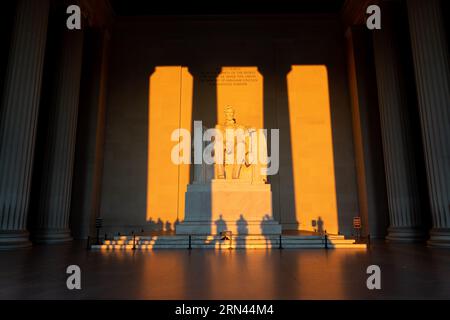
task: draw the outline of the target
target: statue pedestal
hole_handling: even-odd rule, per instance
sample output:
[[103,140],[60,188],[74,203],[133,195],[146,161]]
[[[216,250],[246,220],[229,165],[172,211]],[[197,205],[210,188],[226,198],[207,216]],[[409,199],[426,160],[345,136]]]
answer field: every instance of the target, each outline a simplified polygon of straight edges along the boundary
[[192,184],[188,185],[186,195],[185,220],[176,226],[176,234],[211,234],[215,235],[223,231],[231,231],[235,234],[268,234],[272,235],[277,234],[281,234],[281,226],[277,221],[273,220],[272,211],[272,197],[270,185],[261,183],[253,184],[247,181],[237,180],[226,180],[216,179],[206,184]]

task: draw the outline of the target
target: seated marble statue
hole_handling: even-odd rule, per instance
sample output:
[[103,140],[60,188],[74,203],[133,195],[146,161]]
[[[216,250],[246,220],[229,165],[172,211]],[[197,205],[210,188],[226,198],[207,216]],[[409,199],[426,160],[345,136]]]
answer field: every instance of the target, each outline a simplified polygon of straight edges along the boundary
[[[231,106],[226,106],[224,111],[225,115],[225,123],[216,125],[213,139],[214,143],[213,151],[214,165],[205,163],[194,165],[194,170],[193,184],[203,184],[211,182],[212,179],[240,182],[245,182],[253,184],[262,184],[267,182],[267,178],[265,169],[267,164],[267,147],[264,133],[259,135],[256,129],[237,123],[235,116],[235,109]],[[202,150],[207,149],[207,142],[203,141]],[[202,135],[208,128],[203,127]]]
[[203,143],[202,147],[203,161],[194,166],[193,182],[187,186],[185,197],[185,217],[183,222],[177,225],[176,234],[212,234],[216,235],[223,231],[230,231],[234,234],[272,234],[277,235],[281,234],[281,225],[273,219],[272,210],[272,197],[271,186],[266,182],[267,148],[264,131],[241,124],[236,121],[235,112],[232,106],[226,106],[225,111],[225,121],[212,128],[202,128]]
[[224,111],[225,115],[225,123],[216,125],[217,134],[214,148],[215,156],[215,179],[237,180],[246,181],[252,183],[265,183],[267,179],[265,173],[263,165],[267,163],[267,148],[264,135],[258,135],[256,129],[237,123],[235,116],[235,109],[231,106],[226,106]]

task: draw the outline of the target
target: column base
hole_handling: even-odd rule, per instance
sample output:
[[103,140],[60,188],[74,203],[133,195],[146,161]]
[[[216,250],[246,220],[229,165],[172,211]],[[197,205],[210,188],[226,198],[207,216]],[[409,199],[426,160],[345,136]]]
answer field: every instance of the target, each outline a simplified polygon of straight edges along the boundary
[[29,232],[25,230],[13,230],[11,231],[0,231],[0,250],[9,250],[27,248],[33,246],[29,239]]
[[389,242],[405,243],[420,242],[424,242],[426,238],[426,234],[423,230],[419,228],[409,227],[388,227],[388,234],[385,239]]
[[40,244],[46,244],[61,243],[71,241],[73,240],[71,233],[69,229],[37,229],[32,238],[33,242]]
[[438,228],[440,229],[435,228],[437,229],[432,229],[430,232],[430,238],[428,241],[428,245],[432,247],[450,248],[450,228]]

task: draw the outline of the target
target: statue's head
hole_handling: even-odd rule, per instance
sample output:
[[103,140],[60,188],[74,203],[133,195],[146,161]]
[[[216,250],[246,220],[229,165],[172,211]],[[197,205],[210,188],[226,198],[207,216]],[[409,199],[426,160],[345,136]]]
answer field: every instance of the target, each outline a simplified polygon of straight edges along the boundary
[[235,112],[233,107],[229,105],[227,106],[226,106],[224,110],[225,116],[226,121],[235,121]]

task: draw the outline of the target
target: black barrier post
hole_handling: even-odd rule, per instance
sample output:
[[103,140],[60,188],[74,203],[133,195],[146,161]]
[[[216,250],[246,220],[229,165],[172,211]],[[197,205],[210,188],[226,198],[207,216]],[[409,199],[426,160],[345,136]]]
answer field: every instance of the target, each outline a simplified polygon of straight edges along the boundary
[[328,249],[328,236],[326,233],[324,238],[325,240],[325,249]]
[[221,232],[220,233],[220,239],[223,241],[229,240],[230,241],[229,246],[230,251],[232,248],[232,231],[223,231]]
[[87,241],[87,250],[88,250],[92,249],[90,247],[90,236],[88,236]]
[[353,227],[355,231],[356,235],[356,241],[359,242],[361,237],[361,230],[362,226],[361,221],[361,217],[359,216],[357,216],[353,218]]
[[191,242],[191,236],[189,233],[189,243],[188,250],[191,250],[192,249]]
[[132,231],[133,239],[133,246],[132,250],[136,250],[136,244],[134,231]]
[[279,248],[280,250],[283,249],[282,244],[282,236],[280,233],[279,238]]

